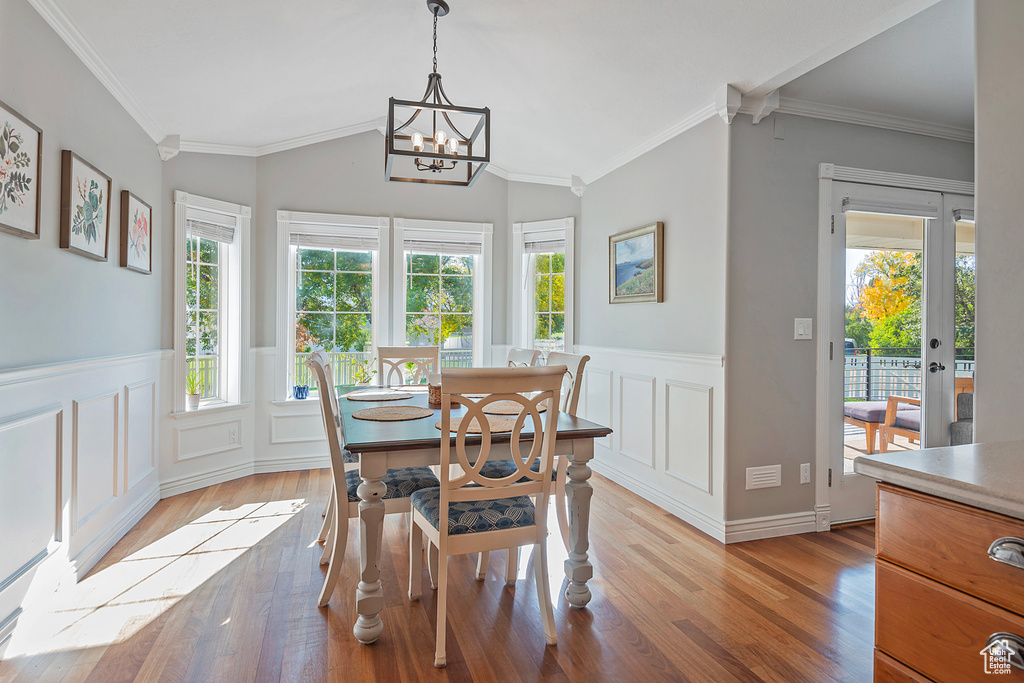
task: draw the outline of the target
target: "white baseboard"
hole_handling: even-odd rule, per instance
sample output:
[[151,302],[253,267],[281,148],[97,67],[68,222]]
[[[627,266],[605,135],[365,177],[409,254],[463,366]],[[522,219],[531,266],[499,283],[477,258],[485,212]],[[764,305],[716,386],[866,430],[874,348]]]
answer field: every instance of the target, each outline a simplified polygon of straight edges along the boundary
[[75,576],[75,581],[79,580],[133,527],[139,522],[142,518],[160,499],[159,485],[154,485],[130,508],[103,532],[77,554],[70,562],[71,573]]
[[607,467],[593,459],[590,463],[592,470],[619,484],[665,510],[718,541],[726,543],[726,531],[724,523],[705,513],[677,500],[672,499],[647,484],[624,473],[620,470],[612,467]]
[[816,531],[816,517],[813,511],[793,513],[732,521],[725,522],[725,544],[813,532]]
[[23,611],[22,607],[19,606],[10,614],[0,622],[0,660],[2,660],[5,648],[17,624],[19,618]]
[[212,470],[204,473],[163,481],[160,486],[160,498],[166,498],[254,474],[254,463],[250,461],[239,464]]
[[254,471],[256,474],[328,468],[332,465],[328,455],[304,456],[286,458],[278,458],[257,460],[254,465]]

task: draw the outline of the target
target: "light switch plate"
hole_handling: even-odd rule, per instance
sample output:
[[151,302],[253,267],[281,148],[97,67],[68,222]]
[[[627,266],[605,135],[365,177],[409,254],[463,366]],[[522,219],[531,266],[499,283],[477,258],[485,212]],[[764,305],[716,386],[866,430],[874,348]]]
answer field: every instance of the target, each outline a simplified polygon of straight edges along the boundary
[[813,319],[809,318],[794,318],[794,339],[799,340],[809,340],[813,338],[812,335]]

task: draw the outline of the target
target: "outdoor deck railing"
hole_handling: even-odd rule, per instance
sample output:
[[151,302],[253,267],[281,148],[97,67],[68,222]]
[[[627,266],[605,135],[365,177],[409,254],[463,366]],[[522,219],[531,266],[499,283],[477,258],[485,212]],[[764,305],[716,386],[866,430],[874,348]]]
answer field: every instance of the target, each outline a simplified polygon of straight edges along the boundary
[[[846,400],[884,400],[892,394],[917,398],[921,395],[922,364],[919,347],[860,347],[846,349],[844,365],[844,395]],[[955,353],[954,376],[972,376],[974,371],[974,348],[958,348]]]
[[207,356],[200,356],[196,358],[191,358],[186,361],[187,367],[187,373],[191,374],[194,370],[197,375],[197,379],[201,384],[200,395],[202,399],[214,398],[219,396],[219,356],[213,355]]
[[[335,386],[357,384],[357,372],[361,366],[365,365],[368,371],[377,371],[377,362],[371,352],[332,352],[328,354],[334,376],[333,381]],[[312,391],[316,391],[316,382],[305,362],[311,353],[295,353],[295,364],[292,375],[292,385],[308,385]],[[472,349],[447,350],[440,349],[440,367],[473,367]],[[370,380],[371,385],[377,381],[377,377],[374,373]]]

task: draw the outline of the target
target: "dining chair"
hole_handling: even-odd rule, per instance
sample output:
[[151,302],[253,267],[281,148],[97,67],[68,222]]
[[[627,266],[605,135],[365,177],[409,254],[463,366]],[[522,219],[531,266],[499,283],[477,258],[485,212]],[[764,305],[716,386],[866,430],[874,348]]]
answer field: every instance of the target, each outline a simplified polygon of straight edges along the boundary
[[[413,492],[411,499],[409,598],[413,600],[420,598],[422,581],[422,553],[424,537],[437,552],[437,603],[435,667],[446,666],[445,643],[449,556],[533,545],[535,576],[545,639],[550,646],[558,643],[548,578],[546,539],[547,501],[550,493],[560,389],[565,366],[529,368],[447,368],[442,371],[440,486]],[[483,409],[494,401],[514,401],[524,406],[509,433],[509,445],[515,470],[495,479],[481,473],[495,437]],[[467,449],[469,428],[476,422],[481,432],[478,454],[471,463]],[[467,409],[456,427],[453,423],[451,406],[453,402]],[[522,432],[528,423],[533,427],[533,434]],[[546,408],[546,418],[539,409],[542,403]],[[454,440],[446,436],[455,428]],[[528,452],[523,454],[523,445],[528,444]],[[461,468],[453,474],[451,465]],[[484,394],[478,401],[470,397]],[[476,451],[475,442],[468,450]]]
[[529,367],[536,366],[541,354],[541,351],[519,348],[511,348],[508,354],[507,361],[508,367]]
[[[383,346],[378,348],[378,376],[383,386],[408,383],[417,384],[425,382],[429,374],[439,372],[439,346]],[[404,370],[408,364],[413,364],[412,376],[407,378]],[[398,382],[393,381],[397,376]]]
[[[547,366],[563,365],[567,368],[563,378],[560,410],[575,417],[582,385],[584,367],[590,359],[589,355],[571,354],[551,351],[547,356]],[[568,528],[568,519],[565,494],[568,461],[568,457],[558,456],[553,473],[556,516],[561,537],[566,550],[569,551]],[[515,470],[515,463],[510,460],[501,459],[487,462],[482,469],[487,476],[500,477]],[[506,583],[514,582],[518,567],[518,551],[510,547],[506,563]],[[482,551],[478,557],[476,579],[485,580],[489,562],[489,553]]]
[[[339,577],[346,550],[349,520],[358,516],[359,499],[357,492],[361,479],[357,469],[345,469],[346,462],[351,462],[351,455],[343,446],[342,430],[337,398],[334,394],[334,387],[329,380],[327,357],[323,352],[314,352],[305,363],[312,372],[317,383],[323,420],[330,453],[332,490],[325,522],[328,527],[324,551],[328,558],[327,574],[318,601],[318,606],[323,607],[328,604]],[[410,512],[410,494],[425,488],[437,487],[441,484],[428,466],[388,469],[383,481],[388,486],[383,499],[386,514]],[[344,498],[345,504],[338,504]]]

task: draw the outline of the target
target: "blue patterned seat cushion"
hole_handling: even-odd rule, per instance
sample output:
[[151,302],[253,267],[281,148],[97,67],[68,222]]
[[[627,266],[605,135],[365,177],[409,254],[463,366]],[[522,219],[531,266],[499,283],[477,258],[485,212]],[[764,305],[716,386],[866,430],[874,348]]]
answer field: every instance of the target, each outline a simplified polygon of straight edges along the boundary
[[352,464],[359,463],[359,455],[351,452],[344,448],[342,452],[343,456],[343,464]]
[[[418,490],[439,487],[440,483],[429,467],[405,467],[407,468],[389,469],[382,481],[387,485],[387,491],[382,499],[405,498],[409,497]],[[362,480],[357,470],[347,470],[346,475],[346,484],[349,502],[359,502],[357,489]]]
[[[481,469],[480,474],[485,477],[495,479],[506,477],[515,473],[517,469],[514,463],[511,459],[502,459],[498,460],[490,460],[485,463]],[[540,469],[540,459],[537,459],[531,466],[531,470],[538,473]],[[557,480],[557,468],[552,468],[552,481]],[[527,477],[523,477],[520,481],[527,481]]]
[[[454,535],[526,527],[535,525],[535,508],[532,500],[528,495],[493,500],[455,502],[449,503],[448,533]],[[415,492],[410,499],[411,505],[423,515],[435,528],[439,528],[440,508],[440,488],[427,488]]]

